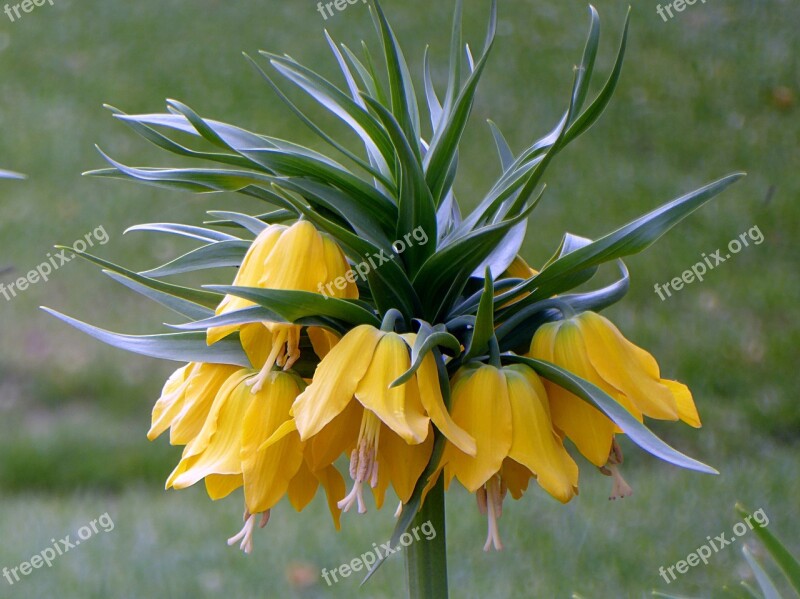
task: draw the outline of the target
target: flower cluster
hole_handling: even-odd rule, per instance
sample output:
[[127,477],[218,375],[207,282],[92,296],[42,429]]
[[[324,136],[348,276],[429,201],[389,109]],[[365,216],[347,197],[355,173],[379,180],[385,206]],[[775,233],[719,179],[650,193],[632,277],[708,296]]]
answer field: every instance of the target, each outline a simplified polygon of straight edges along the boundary
[[[652,455],[679,466],[705,472],[715,471],[667,446],[644,425],[644,417],[701,425],[691,394],[685,385],[662,377],[654,357],[626,339],[600,311],[623,298],[631,282],[622,258],[641,251],[740,177],[734,174],[683,196],[594,241],[567,233],[551,258],[535,271],[520,256],[530,216],[543,197],[542,179],[548,165],[601,116],[617,83],[626,44],[627,23],[611,75],[591,102],[587,102],[599,41],[599,17],[592,7],[589,34],[563,118],[550,133],[516,154],[492,123],[502,175],[464,216],[454,190],[461,140],[495,36],[495,1],[483,50],[475,55],[461,43],[460,1],[456,7],[447,91],[440,99],[425,62],[424,89],[430,126],[424,126],[409,70],[395,36],[378,2],[373,3],[386,77],[376,76],[376,61],[364,45],[365,58],[328,40],[347,86],[340,87],[286,55],[263,53],[275,71],[341,120],[365,147],[362,155],[352,151],[293,103],[267,72],[261,73],[290,109],[345,161],[288,142],[200,116],[185,104],[170,100],[168,114],[128,115],[112,108],[116,117],[146,139],[174,154],[217,162],[217,168],[133,168],[105,156],[111,167],[92,173],[196,193],[233,192],[271,204],[274,210],[256,215],[215,210],[207,227],[172,223],[141,224],[134,228],[201,240],[201,246],[157,268],[138,273],[83,252],[74,253],[103,267],[115,280],[182,315],[174,333],[140,336],[115,334],[51,311],[74,327],[120,348],[185,363],[167,382],[153,412],[151,440],[169,429],[171,442],[185,448],[166,486],[180,490],[202,480],[214,500],[243,487],[246,526],[229,541],[250,552],[256,523],[266,524],[271,510],[285,495],[298,511],[308,505],[321,485],[337,528],[342,511],[366,511],[369,491],[380,509],[390,488],[400,502],[395,538],[405,532],[426,502],[440,506],[454,478],[474,495],[489,524],[485,549],[502,547],[498,526],[506,493],[520,499],[533,479],[555,499],[566,504],[578,493],[577,452],[613,481],[611,499],[631,494],[619,471],[623,456],[615,437],[622,434]],[[161,279],[191,270],[238,267],[231,285],[181,286]],[[601,267],[620,273],[609,286],[584,290]],[[375,255],[383,258],[357,278],[353,268]],[[349,457],[349,484],[336,466],[340,456]],[[186,134],[215,151],[184,146]],[[413,234],[418,244],[392,244]]]

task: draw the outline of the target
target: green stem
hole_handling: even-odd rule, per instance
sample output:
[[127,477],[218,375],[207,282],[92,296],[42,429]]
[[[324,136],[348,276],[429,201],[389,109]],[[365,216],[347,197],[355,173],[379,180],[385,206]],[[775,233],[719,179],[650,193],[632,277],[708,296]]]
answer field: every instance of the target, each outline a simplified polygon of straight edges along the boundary
[[[415,517],[408,531],[412,531],[419,526],[423,531],[423,535],[408,546],[405,553],[406,573],[409,595],[409,599],[447,599],[448,595],[444,488],[443,478],[440,476],[438,481],[425,498],[425,502]],[[436,536],[427,540],[432,533],[431,526]]]

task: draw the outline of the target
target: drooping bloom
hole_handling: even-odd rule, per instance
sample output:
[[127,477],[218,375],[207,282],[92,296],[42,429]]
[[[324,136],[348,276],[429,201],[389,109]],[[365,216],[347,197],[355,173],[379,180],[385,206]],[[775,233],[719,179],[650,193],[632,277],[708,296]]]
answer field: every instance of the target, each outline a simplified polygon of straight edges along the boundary
[[[529,356],[553,363],[596,385],[616,400],[641,422],[644,416],[666,420],[682,420],[695,428],[701,425],[689,388],[678,382],[661,378],[658,365],[652,355],[627,340],[607,318],[593,312],[584,312],[579,315],[546,324],[539,328],[532,339]],[[627,487],[619,477],[616,466],[621,460],[621,453],[612,446],[614,434],[623,432],[609,419],[592,405],[553,383],[545,381],[554,425],[575,443],[580,452],[597,467],[606,466],[614,477],[618,489]]]
[[287,435],[265,448],[264,443],[287,418],[292,404],[306,383],[294,375],[279,371],[270,372],[260,390],[253,394],[246,383],[256,373],[249,369],[239,369],[227,378],[215,395],[201,430],[185,448],[180,462],[167,481],[167,488],[183,489],[203,480],[211,499],[221,499],[243,485],[246,511],[245,526],[239,536],[234,537],[248,553],[252,548],[252,535],[257,514],[264,514],[261,524],[266,524],[270,510],[285,494],[299,512],[312,500],[320,484],[325,488],[336,526],[340,513],[333,500],[344,492],[344,481],[330,462],[312,470],[306,458],[306,444],[301,441],[297,433]]
[[502,548],[497,523],[501,514],[503,497],[508,489],[517,500],[526,489],[531,477],[535,477],[540,486],[564,504],[578,493],[578,466],[563,447],[561,438],[554,432],[545,389],[537,374],[527,366],[517,365],[498,367],[484,364],[464,367],[455,375],[452,387],[452,417],[455,423],[476,439],[477,455],[468,455],[452,444],[447,444],[442,460],[446,485],[455,477],[469,491],[476,494],[481,511],[488,515],[488,535],[484,550]]
[[312,465],[330,463],[344,452],[350,454],[350,472],[354,485],[351,492],[338,503],[345,512],[356,503],[360,512],[364,512],[363,487],[365,482],[372,488],[378,507],[382,505],[386,489],[390,483],[403,503],[410,498],[417,480],[429,461],[433,440],[431,425],[435,425],[452,443],[471,456],[475,453],[475,441],[453,422],[444,405],[433,355],[429,354],[411,378],[403,384],[390,389],[390,384],[410,368],[410,345],[414,344],[415,334],[402,335],[381,331],[369,325],[361,325],[348,332],[320,363],[315,372],[313,381],[297,399],[292,408],[293,420],[287,421],[279,435],[297,430],[302,440],[311,440]]
[[[310,222],[302,220],[290,226],[275,224],[268,226],[256,237],[245,256],[233,284],[237,286],[320,293],[320,289],[327,289],[332,297],[354,299],[358,298],[358,291],[352,277],[346,278],[349,268],[344,254],[335,241],[319,233]],[[300,358],[301,325],[264,321],[263,326],[267,328],[272,336],[261,373],[249,382],[255,393],[262,387],[273,366],[277,364],[287,370]],[[215,310],[219,315],[253,306],[253,302],[228,294]],[[207,338],[209,345],[241,328],[252,329],[255,325],[226,325],[209,328]],[[332,341],[325,336],[330,334],[319,329],[311,339],[314,344],[324,340]],[[242,340],[247,352],[256,351],[249,349],[247,340]],[[331,284],[338,279],[344,288]]]

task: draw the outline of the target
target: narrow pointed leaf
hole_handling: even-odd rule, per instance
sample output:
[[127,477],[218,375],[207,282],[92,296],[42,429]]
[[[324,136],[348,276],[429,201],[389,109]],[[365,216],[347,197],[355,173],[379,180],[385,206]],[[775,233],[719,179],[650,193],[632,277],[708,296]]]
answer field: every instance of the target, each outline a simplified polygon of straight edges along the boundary
[[84,333],[114,347],[134,353],[156,358],[180,362],[202,362],[218,364],[228,364],[246,367],[252,367],[238,340],[239,339],[225,339],[211,346],[207,346],[205,333],[200,332],[136,336],[114,333],[85,323],[43,306],[43,310]]

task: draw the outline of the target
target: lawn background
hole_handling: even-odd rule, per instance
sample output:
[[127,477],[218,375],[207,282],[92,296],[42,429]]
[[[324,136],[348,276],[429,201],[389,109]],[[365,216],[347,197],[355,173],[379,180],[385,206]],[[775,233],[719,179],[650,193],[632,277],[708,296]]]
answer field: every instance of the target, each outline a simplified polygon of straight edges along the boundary
[[[627,300],[607,311],[627,336],[656,355],[665,375],[691,384],[705,427],[698,432],[673,423],[653,427],[671,443],[721,470],[719,478],[678,471],[626,445],[626,475],[637,493],[623,502],[607,502],[608,481],[582,462],[581,496],[566,509],[536,491],[519,502],[508,501],[501,525],[508,550],[498,555],[483,555],[484,522],[465,492],[452,492],[448,516],[453,597],[568,597],[573,589],[588,597],[638,597],[664,585],[657,568],[672,564],[737,521],[732,508],[737,499],[768,512],[772,528],[799,552],[800,418],[795,388],[800,285],[797,255],[800,56],[800,4],[786,0],[708,0],[663,23],[651,1],[634,3],[629,49],[619,90],[605,115],[589,133],[559,156],[546,178],[549,191],[530,223],[524,254],[535,267],[547,260],[565,231],[596,238],[661,203],[731,172],[745,170],[749,176],[645,252],[628,260],[633,282]],[[120,352],[88,339],[38,310],[41,304],[120,332],[153,332],[176,317],[118,286],[89,265],[74,261],[11,301],[0,300],[0,567],[15,565],[108,510],[117,527],[11,588],[0,579],[2,597],[215,597],[402,596],[402,560],[396,558],[361,591],[354,577],[327,589],[321,579],[302,591],[286,574],[336,567],[386,539],[392,527],[390,512],[344,517],[344,532],[336,535],[320,502],[299,517],[282,505],[248,559],[225,547],[224,538],[239,528],[239,500],[210,503],[199,490],[164,493],[162,483],[180,453],[164,441],[146,442],[150,408],[173,365]],[[164,111],[164,98],[181,99],[203,115],[323,149],[275,97],[241,55],[263,49],[287,53],[331,77],[337,76],[322,31],[350,45],[374,38],[366,7],[358,3],[324,23],[311,0],[246,2],[54,0],[13,23],[0,15],[0,167],[25,172],[29,180],[0,182],[0,267],[14,266],[16,273],[0,278],[6,284],[44,261],[55,243],[70,243],[103,225],[111,240],[96,253],[136,269],[147,269],[192,246],[151,234],[122,232],[135,223],[162,221],[200,223],[209,208],[260,212],[264,206],[232,195],[199,196],[80,176],[80,172],[104,165],[93,144],[129,165],[182,165],[141,140],[101,107],[106,102],[131,113]],[[501,1],[499,35],[462,149],[458,195],[465,206],[474,205],[499,171],[485,119],[494,119],[517,151],[551,129],[563,111],[588,24],[585,2]],[[416,77],[428,43],[440,88],[445,73],[451,3],[388,0],[384,3]],[[652,290],[756,225],[765,238],[664,302]],[[710,597],[710,588],[747,576],[739,550],[730,547],[668,588]],[[601,83],[614,58],[627,3],[598,0],[604,30],[596,77]],[[488,2],[469,0],[465,9],[465,31],[474,48],[481,45]],[[346,132],[332,118],[322,117],[334,132]]]

